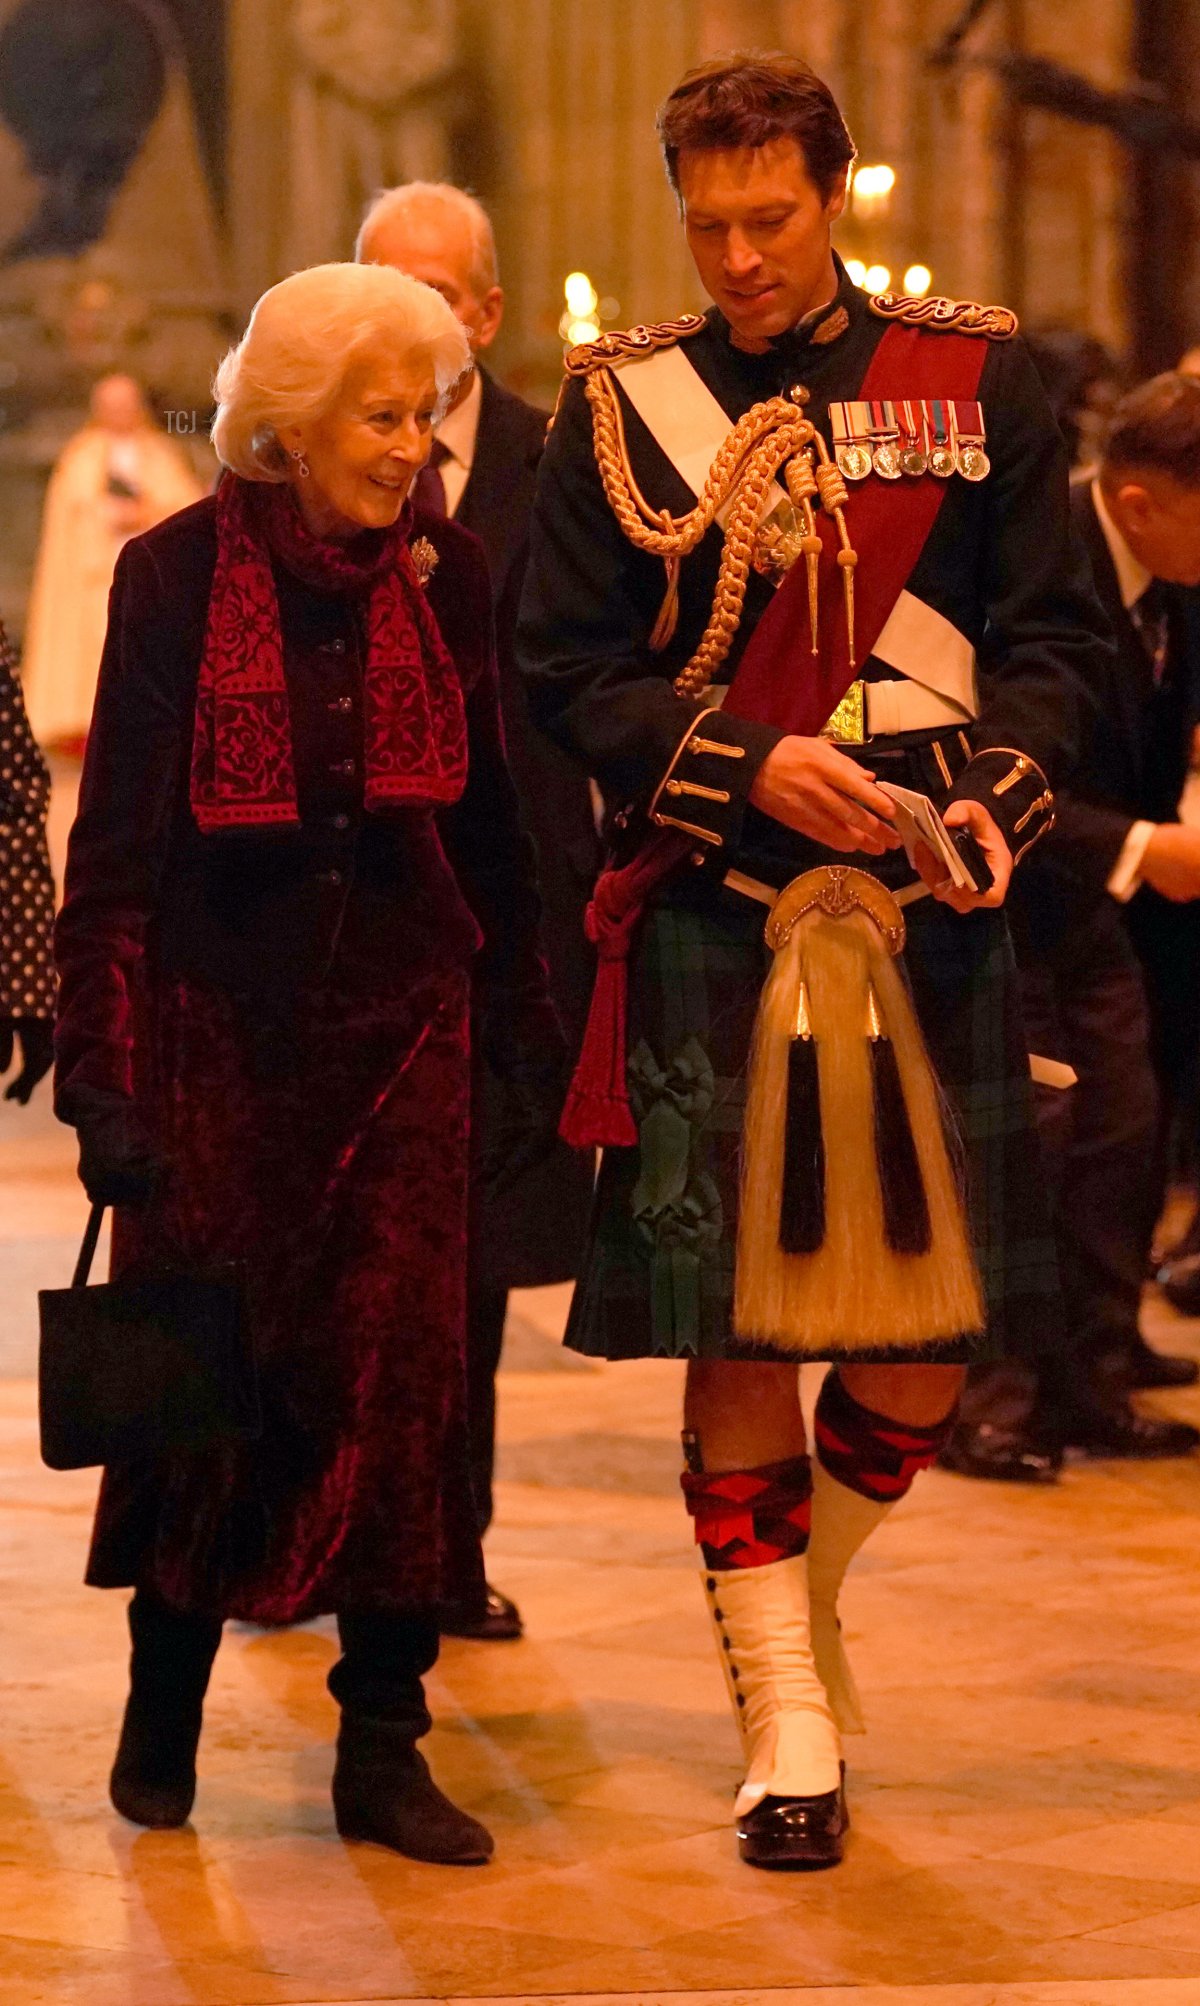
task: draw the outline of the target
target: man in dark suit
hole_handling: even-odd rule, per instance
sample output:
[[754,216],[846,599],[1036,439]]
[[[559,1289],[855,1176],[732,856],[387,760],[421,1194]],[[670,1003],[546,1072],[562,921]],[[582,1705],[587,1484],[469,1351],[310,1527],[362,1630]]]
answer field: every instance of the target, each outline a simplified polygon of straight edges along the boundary
[[1072,506],[1117,643],[1090,738],[1069,788],[1056,796],[1056,826],[1024,871],[1010,902],[1031,1046],[1069,1061],[1080,1077],[1068,1094],[1049,1094],[1040,1125],[1057,1195],[1059,1255],[1067,1314],[1067,1330],[1030,1331],[1015,1357],[973,1373],[945,1461],[967,1474],[1036,1480],[1051,1477],[1064,1446],[1102,1455],[1147,1457],[1187,1453],[1200,1438],[1187,1424],[1138,1413],[1129,1397],[1132,1388],[1187,1385],[1197,1377],[1192,1361],[1163,1357],[1146,1346],[1137,1326],[1140,1294],[1165,1185],[1165,1113],[1193,1099],[1200,1042],[1200,830],[1179,821],[1179,804],[1191,757],[1200,668],[1200,381],[1167,373],[1138,388],[1119,405],[1098,475],[1075,486]]
[[[499,673],[509,761],[538,858],[544,913],[543,938],[554,994],[571,1046],[577,1050],[588,1005],[595,958],[583,932],[583,910],[600,860],[588,784],[574,763],[532,725],[514,661],[514,641],[536,474],[546,435],[547,415],[499,384],[480,360],[499,332],[504,304],[490,219],[475,198],[447,184],[409,183],[381,194],[367,213],[355,248],[358,260],[391,264],[439,290],[465,327],[478,365],[466,394],[438,427],[428,466],[417,479],[416,506],[452,515],[482,541],[491,570]],[[576,1273],[591,1196],[592,1164],[563,1144],[497,1194],[490,1188],[521,1126],[522,1111],[480,1061],[475,1110],[476,1149],[468,1307],[468,1373],[473,1476],[483,1529],[491,1522],[496,1382],[509,1290],[572,1280]],[[446,1633],[494,1639],[519,1636],[522,1622],[512,1601],[489,1586],[486,1608],[447,1608],[442,1619]]]

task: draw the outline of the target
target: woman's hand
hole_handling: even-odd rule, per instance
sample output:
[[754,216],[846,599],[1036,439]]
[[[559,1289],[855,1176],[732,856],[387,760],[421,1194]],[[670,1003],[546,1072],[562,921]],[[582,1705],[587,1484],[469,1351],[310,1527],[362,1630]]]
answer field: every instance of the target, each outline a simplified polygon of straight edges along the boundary
[[992,871],[994,884],[985,893],[974,893],[955,888],[939,862],[924,845],[918,847],[916,861],[919,872],[934,897],[961,913],[1001,907],[1006,896],[1013,868],[1011,852],[995,821],[983,804],[969,800],[952,802],[942,818],[948,829],[967,828],[976,838]]
[[863,852],[877,856],[901,846],[893,824],[895,812],[891,799],[874,784],[874,776],[826,739],[795,736],[783,738],[760,767],[749,797],[752,804],[765,814],[826,847],[841,852]]
[[479,1166],[479,1179],[487,1199],[495,1200],[550,1156],[558,1141],[558,1126],[567,1095],[566,1073],[561,1061],[529,1068],[505,1080],[503,1106],[489,1128]]
[[166,1167],[147,1133],[132,1099],[97,1088],[77,1088],[72,1091],[67,1117],[77,1131],[80,1147],[79,1177],[92,1204],[135,1206],[146,1203],[164,1178]]

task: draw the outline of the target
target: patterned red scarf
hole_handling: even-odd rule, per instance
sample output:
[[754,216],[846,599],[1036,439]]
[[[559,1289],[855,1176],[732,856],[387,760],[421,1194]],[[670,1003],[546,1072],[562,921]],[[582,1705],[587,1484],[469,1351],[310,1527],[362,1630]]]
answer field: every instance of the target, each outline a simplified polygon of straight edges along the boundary
[[456,670],[414,571],[408,547],[411,513],[409,506],[389,532],[366,532],[347,544],[324,541],[309,532],[288,489],[225,476],[217,498],[218,547],[198,686],[191,777],[191,804],[200,830],[206,833],[299,824],[280,619],[270,557],[312,587],[365,600],[367,653],[364,681],[365,803],[368,809],[441,806],[458,800],[467,781],[465,708]]

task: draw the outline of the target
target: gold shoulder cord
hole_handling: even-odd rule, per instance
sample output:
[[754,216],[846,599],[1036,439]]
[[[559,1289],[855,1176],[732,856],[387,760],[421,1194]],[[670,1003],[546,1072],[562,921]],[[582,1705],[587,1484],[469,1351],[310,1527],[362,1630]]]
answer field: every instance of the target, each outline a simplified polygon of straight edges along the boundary
[[[667,646],[677,625],[680,564],[704,537],[720,510],[730,503],[714,604],[700,644],[673,684],[678,695],[699,696],[709,687],[726,657],[741,620],[750,569],[757,559],[767,568],[787,562],[778,546],[788,541],[787,559],[802,555],[806,560],[812,649],[817,653],[818,565],[822,545],[816,524],[814,501],[836,523],[852,663],[854,658],[854,567],[857,562],[843,514],[848,495],[842,476],[815,427],[802,413],[807,393],[798,385],[787,398],[775,397],[752,406],[732,429],[714,460],[695,508],[680,517],[652,506],[641,492],[630,462],[622,413],[612,370],[600,363],[581,369],[592,409],[595,454],[607,499],[625,535],[637,548],[663,558],[668,586],[649,644],[657,653]],[[784,464],[788,493],[803,533],[796,539],[760,519],[773,481]]]
[[895,323],[941,332],[979,335],[995,341],[1008,341],[1016,335],[1019,324],[1015,312],[1002,306],[986,306],[970,301],[959,301],[937,296],[916,297],[891,293],[871,296],[869,307],[872,315]]

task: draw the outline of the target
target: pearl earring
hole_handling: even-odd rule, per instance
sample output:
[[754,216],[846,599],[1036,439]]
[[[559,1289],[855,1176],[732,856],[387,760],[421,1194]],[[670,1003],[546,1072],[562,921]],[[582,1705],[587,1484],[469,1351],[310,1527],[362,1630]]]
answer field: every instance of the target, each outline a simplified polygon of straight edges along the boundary
[[296,465],[297,470],[301,478],[307,478],[310,474],[310,467],[301,448],[290,449],[290,456]]

